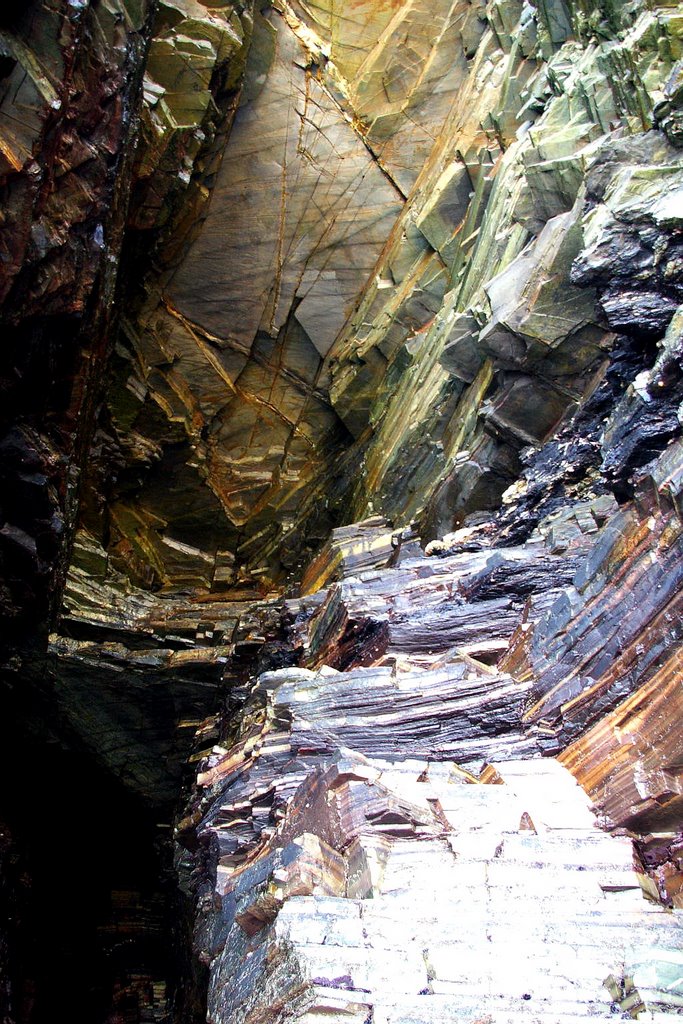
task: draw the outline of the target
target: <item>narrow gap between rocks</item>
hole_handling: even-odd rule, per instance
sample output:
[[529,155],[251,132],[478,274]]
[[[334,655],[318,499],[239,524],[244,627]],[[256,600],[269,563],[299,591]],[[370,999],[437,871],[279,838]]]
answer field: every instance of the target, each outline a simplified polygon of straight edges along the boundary
[[0,909],[9,924],[12,954],[10,979],[17,1024],[47,1024],[59,1019],[74,1024],[138,1024],[166,1019],[167,1001],[178,965],[174,962],[172,916],[176,896],[169,880],[169,809],[144,807],[117,780],[100,769],[88,755],[67,749],[50,738],[34,735],[46,723],[32,722],[31,731],[23,725],[11,698],[4,697],[0,714],[0,769],[4,783],[0,797],[0,825],[10,845],[8,892],[0,895]]

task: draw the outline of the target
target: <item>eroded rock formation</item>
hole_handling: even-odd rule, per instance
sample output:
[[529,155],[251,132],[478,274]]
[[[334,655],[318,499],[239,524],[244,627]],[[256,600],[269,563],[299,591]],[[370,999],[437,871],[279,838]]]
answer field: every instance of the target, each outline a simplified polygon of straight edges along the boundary
[[[35,0],[0,14],[1,317],[0,576],[3,767],[36,751],[31,781],[51,776],[67,790],[91,766],[81,844],[105,842],[100,803],[109,800],[117,836],[102,876],[84,869],[95,902],[70,927],[110,965],[80,1004],[73,948],[49,969],[42,964],[55,931],[34,940],[47,863],[35,818],[14,795],[0,805],[0,900],[13,918],[0,932],[0,1010],[10,1024],[41,1024],[50,1012],[79,1021],[261,1021],[508,1022],[633,1016],[661,1022],[681,1013],[683,857],[681,582],[683,571],[683,7],[672,0],[352,0],[232,0]],[[135,874],[131,822],[147,852]],[[66,853],[55,861],[67,880],[80,873]]]

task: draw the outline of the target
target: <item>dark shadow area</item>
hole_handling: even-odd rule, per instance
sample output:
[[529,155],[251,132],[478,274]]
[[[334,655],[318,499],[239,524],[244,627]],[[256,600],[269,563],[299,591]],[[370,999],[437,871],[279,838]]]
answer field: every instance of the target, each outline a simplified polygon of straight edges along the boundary
[[3,782],[0,798],[0,816],[12,837],[11,888],[0,909],[6,916],[0,927],[7,928],[12,1020],[16,1024],[48,1024],[59,1018],[73,1024],[131,1024],[166,1021],[166,988],[172,968],[169,921],[172,892],[164,862],[170,831],[158,826],[164,819],[138,803],[118,782],[80,754],[66,749],[30,724],[16,698],[0,689],[0,766]]

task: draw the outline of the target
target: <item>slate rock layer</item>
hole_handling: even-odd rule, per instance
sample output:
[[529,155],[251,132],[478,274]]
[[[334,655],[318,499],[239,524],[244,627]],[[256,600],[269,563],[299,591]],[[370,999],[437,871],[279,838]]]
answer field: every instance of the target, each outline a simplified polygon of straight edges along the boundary
[[[147,850],[122,890],[115,863],[89,885],[111,908],[96,920],[84,895],[82,932],[89,965],[95,931],[120,967],[97,980],[101,1021],[348,1022],[579,1020],[627,1015],[665,1021],[681,1012],[681,658],[683,318],[683,9],[672,0],[596,4],[583,0],[282,0],[255,4],[247,0],[41,0],[0,14],[1,309],[0,508],[1,706],[6,764],[48,765],[25,800],[4,796],[0,898],[16,917],[0,933],[0,1007],[11,1024],[42,1024],[54,965],[37,956],[21,978],[22,920],[34,921],[33,892],[49,892],[34,791],[62,756],[93,769],[80,835],[103,836],[102,802],[124,847],[133,821]],[[153,831],[173,870],[174,892],[148,886]],[[75,1021],[93,1003],[72,984],[60,1001]],[[174,936],[177,967],[148,956],[162,933]],[[56,922],[65,907],[62,890],[45,909]],[[50,804],[50,837],[60,830],[59,804]]]

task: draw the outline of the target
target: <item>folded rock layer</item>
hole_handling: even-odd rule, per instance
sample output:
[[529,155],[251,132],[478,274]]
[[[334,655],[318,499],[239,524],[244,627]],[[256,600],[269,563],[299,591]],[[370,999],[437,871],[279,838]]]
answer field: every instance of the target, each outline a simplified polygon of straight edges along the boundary
[[[119,838],[100,880],[93,866],[70,931],[106,958],[97,1013],[103,1022],[343,1022],[511,1024],[623,1016],[661,1022],[682,1014],[683,846],[681,592],[683,573],[683,5],[670,0],[593,3],[588,0],[156,0],[38,0],[0,12],[0,313],[4,330],[0,356],[0,712],[4,765],[41,751],[25,786],[41,792],[90,768],[80,845],[105,834],[98,790]],[[10,1024],[42,1024],[41,1012],[94,1024],[72,981],[53,987],[72,953],[34,926],[47,863],[37,797],[23,813],[13,791],[0,802],[3,903],[10,923],[0,926],[0,1012]],[[149,884],[152,846],[164,850],[173,899]],[[149,854],[135,873],[135,829]],[[60,831],[59,809],[50,805],[45,831]],[[64,848],[62,877],[79,878]],[[65,900],[44,908],[57,921]]]
[[[520,471],[520,452],[544,442],[604,378],[616,331],[654,340],[663,333],[679,301],[675,202],[681,171],[671,120],[676,100],[661,102],[680,52],[680,15],[676,7],[631,5],[601,20],[576,5],[412,1],[398,4],[358,3],[345,16],[330,4],[279,3],[265,10],[163,7],[146,74],[144,116],[150,124],[143,137],[133,209],[138,245],[152,245],[153,264],[140,262],[137,297],[127,308],[96,459],[88,526],[107,546],[117,567],[145,586],[223,590],[258,577],[266,590],[291,579],[336,525],[381,513],[399,527],[417,519],[426,538],[450,530],[473,511],[494,508]],[[171,154],[190,128],[162,124],[161,114],[190,84],[190,68],[205,90],[207,78],[220,112],[196,112],[192,147],[183,141],[183,170],[153,217],[149,168]],[[186,35],[206,54],[197,65]],[[171,82],[171,59],[186,70]]]

